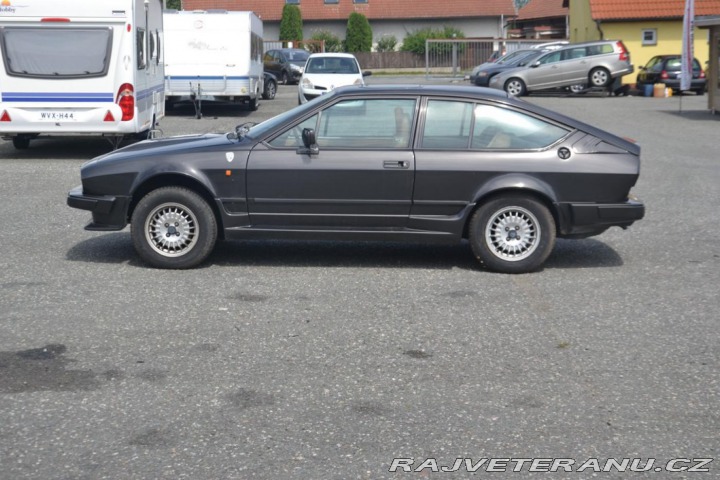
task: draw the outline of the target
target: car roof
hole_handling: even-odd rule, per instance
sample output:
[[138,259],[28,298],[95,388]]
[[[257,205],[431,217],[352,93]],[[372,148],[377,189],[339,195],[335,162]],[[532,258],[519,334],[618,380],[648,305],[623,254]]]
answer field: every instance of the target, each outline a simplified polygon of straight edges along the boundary
[[348,53],[333,53],[326,52],[322,53],[314,53],[309,56],[313,58],[322,57],[329,57],[350,58],[357,58],[353,55]]

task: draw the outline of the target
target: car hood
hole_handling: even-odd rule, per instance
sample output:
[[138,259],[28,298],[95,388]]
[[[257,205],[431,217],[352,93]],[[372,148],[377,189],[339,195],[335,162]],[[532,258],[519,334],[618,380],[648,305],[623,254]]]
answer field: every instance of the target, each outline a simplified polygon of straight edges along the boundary
[[[83,171],[91,170],[103,165],[117,164],[156,156],[159,160],[166,157],[172,157],[173,153],[180,151],[186,152],[190,149],[196,148],[205,150],[215,148],[225,148],[229,145],[235,145],[234,149],[238,148],[238,141],[229,139],[227,134],[208,134],[176,136],[158,139],[145,140],[102,155],[91,160],[82,166]],[[239,143],[252,143],[243,138]]]
[[331,88],[335,88],[347,85],[353,85],[358,80],[362,80],[362,74],[310,74],[306,73],[303,77],[308,79],[313,85],[327,86]]

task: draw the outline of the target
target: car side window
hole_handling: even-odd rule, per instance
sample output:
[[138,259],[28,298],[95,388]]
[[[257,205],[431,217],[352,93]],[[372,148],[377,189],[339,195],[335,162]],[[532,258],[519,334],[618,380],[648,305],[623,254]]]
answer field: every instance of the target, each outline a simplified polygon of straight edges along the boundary
[[585,47],[578,47],[576,48],[568,49],[564,51],[563,59],[568,60],[583,58],[587,56]]
[[277,148],[295,148],[303,146],[302,132],[305,127],[315,129],[317,143],[320,148],[341,149],[401,149],[410,147],[416,99],[397,99],[348,100],[336,103],[321,112],[286,130],[268,142],[270,146]]
[[316,133],[317,141],[319,148],[362,149],[393,149],[408,148],[410,144],[416,99],[388,99],[346,100],[335,104],[322,111]]
[[538,60],[538,63],[542,64],[546,64],[555,63],[561,60],[562,56],[562,51],[555,51],[543,57]]
[[433,149],[468,149],[472,119],[473,104],[466,102],[438,100],[429,100],[427,106],[421,147]]
[[306,128],[316,129],[317,125],[318,115],[316,114],[300,123],[295,125],[268,142],[272,147],[279,148],[291,148],[295,149],[299,147],[303,146],[302,133],[303,129]]
[[496,106],[479,104],[474,108],[474,124],[472,142],[472,149],[487,149],[496,150],[538,149],[548,147],[568,134],[569,130],[532,116],[515,110]]

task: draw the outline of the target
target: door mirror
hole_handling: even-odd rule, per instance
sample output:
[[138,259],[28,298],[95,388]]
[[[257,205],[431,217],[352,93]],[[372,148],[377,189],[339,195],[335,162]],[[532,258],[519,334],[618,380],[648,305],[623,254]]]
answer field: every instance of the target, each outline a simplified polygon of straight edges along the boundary
[[372,71],[366,71],[362,72],[362,74],[363,77],[370,76],[372,75]]
[[319,148],[316,141],[316,134],[314,129],[310,128],[304,128],[302,131],[302,139],[304,146],[297,149],[297,154],[302,155],[319,155]]

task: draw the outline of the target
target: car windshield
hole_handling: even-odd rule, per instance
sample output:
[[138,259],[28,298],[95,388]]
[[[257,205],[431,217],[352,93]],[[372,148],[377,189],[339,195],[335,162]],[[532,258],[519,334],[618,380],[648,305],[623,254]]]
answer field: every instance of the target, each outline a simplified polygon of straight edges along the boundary
[[534,50],[518,50],[507,54],[499,59],[494,63],[500,64],[504,64],[515,63],[521,59],[538,52],[537,50],[533,51]]
[[285,52],[286,57],[290,62],[298,65],[302,65],[306,62],[308,57],[309,57],[309,53],[303,50],[294,50],[290,51]]
[[343,57],[316,57],[310,59],[305,69],[305,73],[320,74],[359,74],[359,68],[353,58]]

